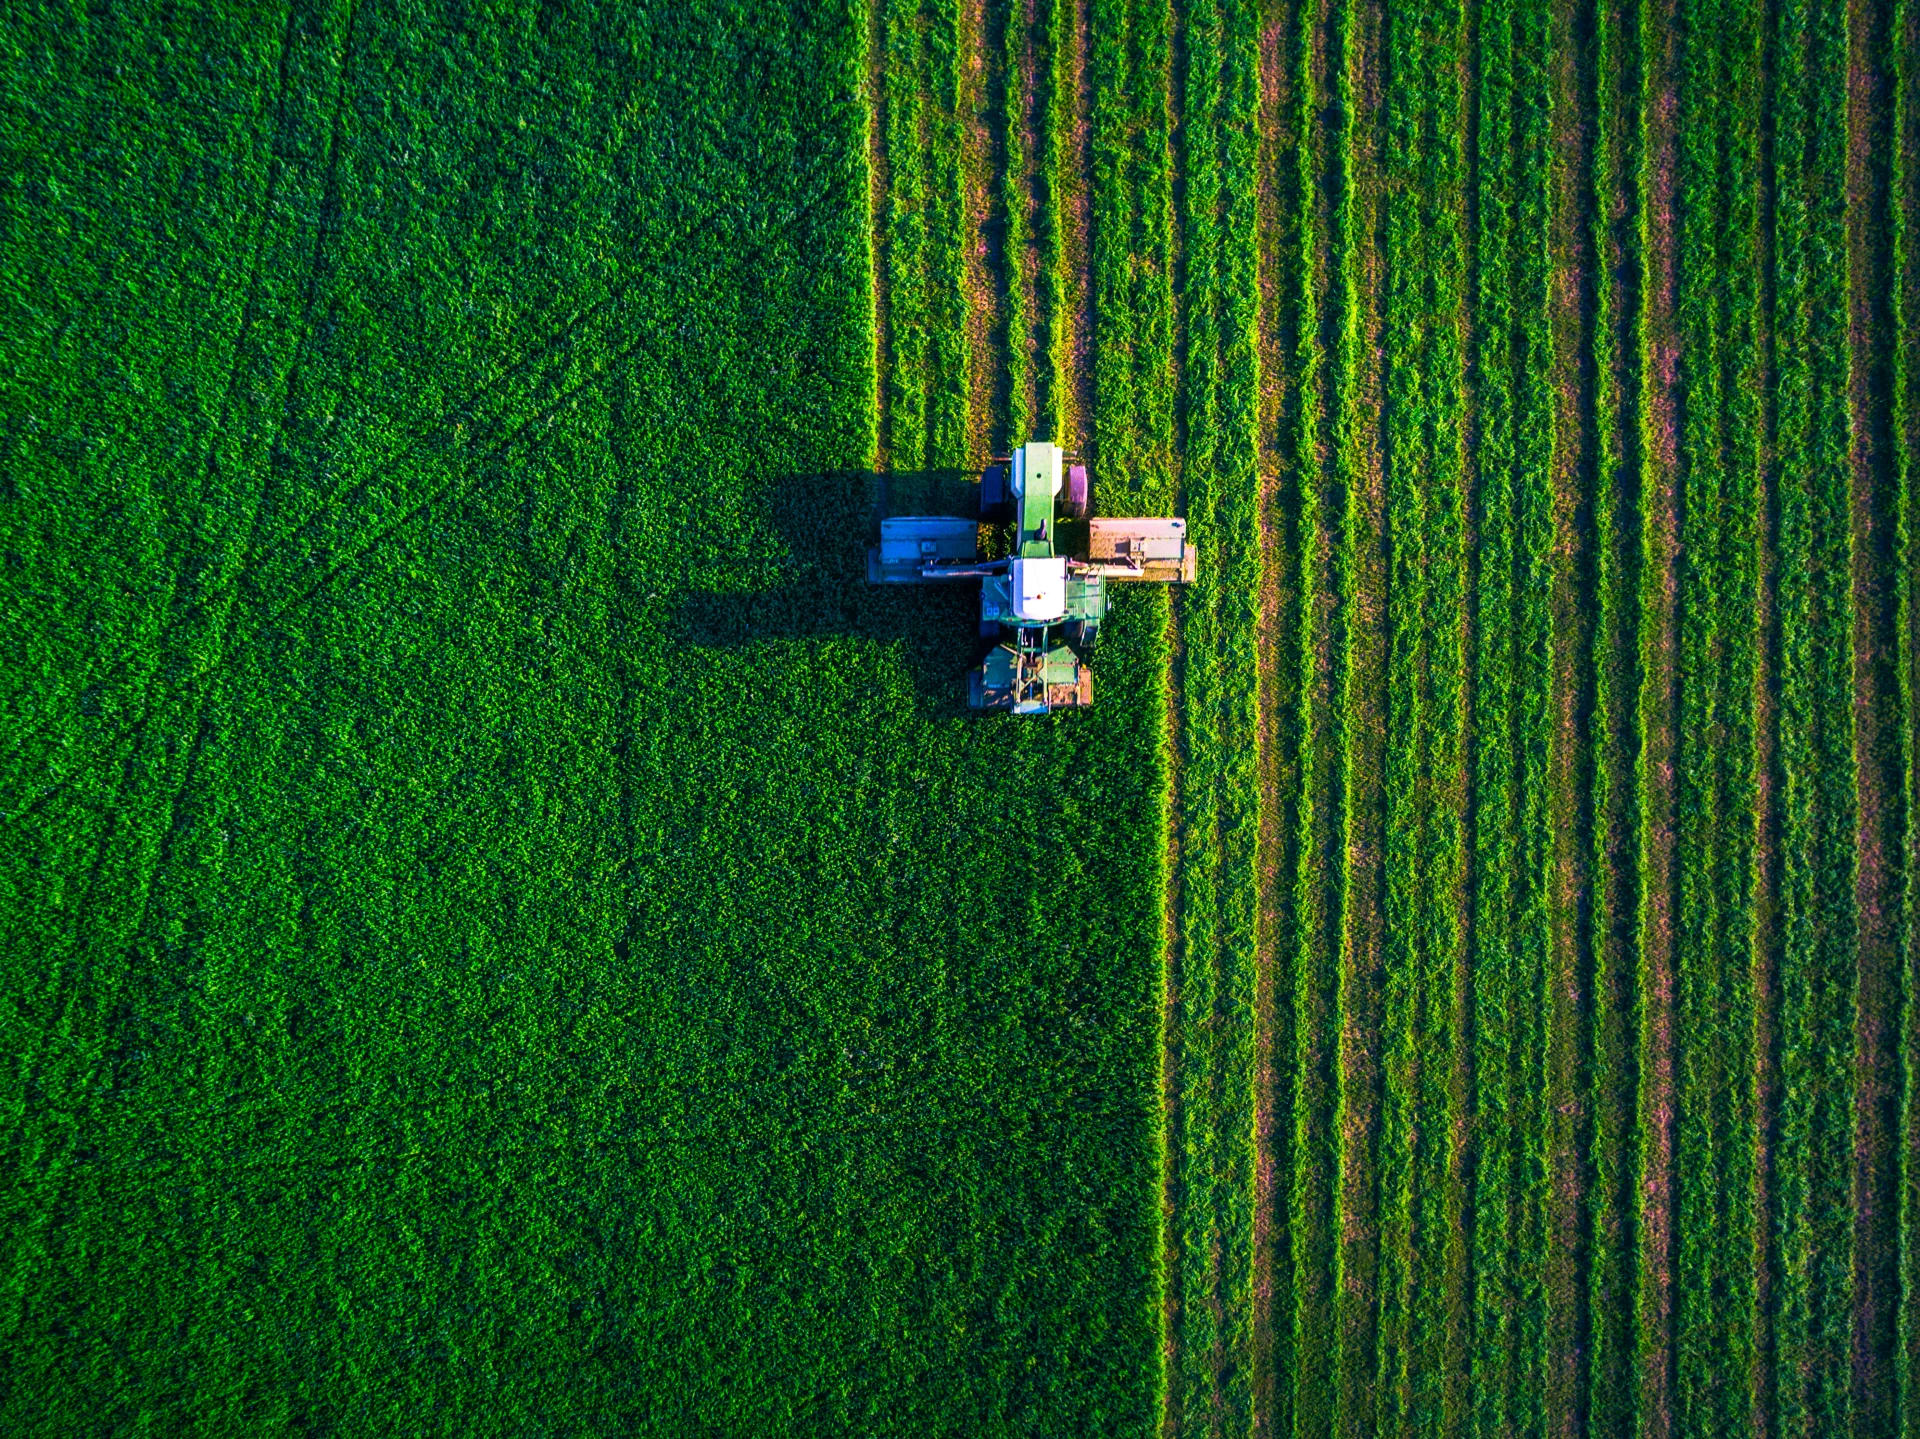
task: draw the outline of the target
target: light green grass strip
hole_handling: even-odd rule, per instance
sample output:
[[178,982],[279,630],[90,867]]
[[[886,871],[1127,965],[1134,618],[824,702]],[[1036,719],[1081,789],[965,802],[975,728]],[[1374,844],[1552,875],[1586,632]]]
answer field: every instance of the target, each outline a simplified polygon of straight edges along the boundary
[[1300,27],[1295,62],[1300,88],[1296,161],[1303,220],[1296,285],[1299,319],[1296,371],[1301,394],[1298,440],[1302,598],[1297,680],[1300,721],[1300,802],[1296,851],[1297,921],[1290,988],[1294,1029],[1291,1187],[1288,1204],[1292,1264],[1290,1406],[1296,1435],[1327,1433],[1333,1421],[1335,1358],[1332,1298],[1334,1251],[1332,1201],[1334,1181],[1333,968],[1341,880],[1338,773],[1341,734],[1334,696],[1339,664],[1334,648],[1339,605],[1332,537],[1341,520],[1330,464],[1330,399],[1340,375],[1339,358],[1323,342],[1340,309],[1328,182],[1342,134],[1325,123],[1332,77],[1328,49],[1337,14],[1330,0],[1310,0]]
[[1480,15],[1476,349],[1478,569],[1473,782],[1476,808],[1474,997],[1475,1159],[1473,1246],[1475,1309],[1471,1433],[1493,1436],[1513,1424],[1523,1297],[1515,1259],[1524,1221],[1517,1164],[1523,1117],[1515,1085],[1525,998],[1519,923],[1525,883],[1522,822],[1520,653],[1514,620],[1521,537],[1515,389],[1517,316],[1513,290],[1516,197],[1513,153],[1516,112],[1513,12],[1490,4]]
[[1781,1035],[1783,1057],[1779,1203],[1779,1399],[1781,1432],[1845,1433],[1850,1421],[1850,1090],[1852,964],[1851,642],[1847,604],[1848,518],[1844,224],[1833,190],[1845,160],[1845,31],[1843,6],[1811,0],[1791,0],[1781,12],[1777,107],[1780,523],[1781,762],[1784,779]]

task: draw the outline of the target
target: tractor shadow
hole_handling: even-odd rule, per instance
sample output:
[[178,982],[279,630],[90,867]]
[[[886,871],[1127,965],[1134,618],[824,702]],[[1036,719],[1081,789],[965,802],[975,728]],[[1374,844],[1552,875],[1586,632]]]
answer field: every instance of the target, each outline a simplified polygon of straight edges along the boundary
[[778,586],[749,590],[712,588],[707,576],[728,565],[724,559],[692,567],[676,612],[676,639],[698,649],[735,650],[769,642],[851,636],[898,649],[913,679],[918,711],[924,719],[966,712],[966,674],[979,657],[977,581],[920,586],[869,584],[866,559],[882,518],[908,514],[975,515],[978,507],[978,475],[956,470],[880,474],[869,470],[783,476],[768,485],[761,504],[774,539],[755,545],[760,554],[737,563],[763,575],[770,567],[783,576]]

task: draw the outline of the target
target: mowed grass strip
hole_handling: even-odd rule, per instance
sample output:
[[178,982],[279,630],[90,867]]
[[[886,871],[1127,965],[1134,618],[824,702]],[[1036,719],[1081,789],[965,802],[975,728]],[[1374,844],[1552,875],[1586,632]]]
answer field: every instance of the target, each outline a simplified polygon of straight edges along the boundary
[[1341,384],[1334,455],[1335,479],[1346,499],[1339,560],[1343,599],[1341,858],[1344,870],[1338,963],[1336,1262],[1335,1311],[1337,1346],[1335,1433],[1358,1435],[1373,1432],[1376,1410],[1378,1131],[1381,1100],[1379,989],[1384,956],[1384,759],[1387,712],[1387,491],[1380,418],[1384,398],[1382,308],[1386,300],[1381,149],[1385,71],[1383,6],[1356,0],[1343,11],[1341,97],[1347,116],[1338,222],[1342,287]]
[[1336,965],[1342,885],[1340,780],[1343,731],[1338,700],[1342,595],[1335,546],[1345,518],[1333,465],[1341,359],[1337,346],[1344,301],[1339,232],[1345,116],[1337,89],[1344,54],[1339,12],[1328,0],[1304,6],[1296,68],[1301,86],[1297,159],[1302,219],[1298,269],[1294,281],[1299,317],[1297,369],[1301,393],[1297,443],[1302,587],[1297,676],[1300,722],[1300,789],[1297,854],[1296,925],[1287,998],[1293,1013],[1291,1180],[1290,1186],[1291,1388],[1284,1401],[1297,1433],[1330,1433],[1334,1421],[1337,1372],[1334,1307],[1335,1262],[1334,1191],[1339,1165],[1333,1121],[1335,1098]]
[[1691,374],[1683,435],[1682,551],[1690,557],[1682,590],[1678,820],[1680,833],[1677,1177],[1675,1349],[1675,1428],[1685,1434],[1719,1434],[1748,1421],[1754,1384],[1753,1251],[1758,1226],[1750,1209],[1756,1158],[1751,1059],[1755,774],[1754,680],[1758,654],[1759,384],[1754,315],[1758,297],[1759,29],[1756,15],[1704,9],[1688,43],[1680,104],[1681,193],[1699,197],[1682,209],[1679,324]]
[[1591,171],[1595,141],[1590,103],[1592,43],[1577,5],[1562,0],[1550,6],[1547,44],[1549,205],[1547,327],[1552,359],[1546,376],[1551,387],[1550,639],[1547,892],[1550,954],[1546,1002],[1545,1178],[1549,1186],[1544,1222],[1542,1415],[1546,1433],[1571,1438],[1584,1432],[1589,1315],[1585,1282],[1590,1252],[1586,1221],[1591,1169],[1587,1063],[1590,1050],[1591,767],[1593,570],[1592,492],[1597,466],[1593,429],[1594,379],[1591,364],[1594,302]]
[[1257,35],[1259,99],[1256,157],[1256,256],[1258,292],[1258,469],[1259,617],[1254,641],[1257,664],[1259,803],[1256,870],[1259,888],[1255,962],[1254,1205],[1251,1264],[1252,1434],[1266,1436],[1291,1433],[1290,1227],[1287,1208],[1291,1175],[1293,1013],[1283,998],[1294,932],[1299,766],[1296,697],[1289,682],[1298,650],[1300,575],[1299,563],[1297,433],[1301,398],[1290,361],[1298,346],[1301,194],[1296,153],[1300,88],[1291,64],[1303,7],[1289,2],[1260,16]]
[[1514,8],[1514,162],[1512,199],[1516,229],[1510,285],[1515,331],[1516,597],[1513,621],[1519,725],[1516,732],[1521,834],[1515,838],[1525,877],[1517,898],[1519,1048],[1515,1056],[1515,1098],[1525,1131],[1516,1144],[1516,1174],[1520,1187],[1516,1266],[1523,1287],[1517,1341],[1522,1376],[1516,1422],[1527,1432],[1543,1429],[1545,1395],[1550,1143],[1554,1120],[1550,1091],[1554,857],[1553,806],[1550,779],[1553,750],[1552,599],[1554,546],[1552,339],[1550,325],[1551,188],[1548,55],[1551,35],[1547,0],[1531,0]]
[[1526,1016],[1521,924],[1525,889],[1520,760],[1523,655],[1518,653],[1515,620],[1522,561],[1515,349],[1519,322],[1512,287],[1516,248],[1514,179],[1516,106],[1512,9],[1485,5],[1479,19],[1477,82],[1479,94],[1475,260],[1474,369],[1478,567],[1475,602],[1473,794],[1476,812],[1473,1002],[1474,1146],[1473,1282],[1475,1299],[1472,1426],[1491,1433],[1510,1423],[1520,1394],[1522,1177],[1517,1146],[1524,1141],[1524,1107],[1516,1083]]
[[1635,1312],[1637,1415],[1643,1434],[1672,1433],[1674,1268],[1675,1012],[1678,930],[1676,800],[1679,625],[1682,405],[1678,324],[1679,205],[1680,43],[1672,0],[1641,0],[1639,36],[1642,64],[1639,361],[1641,367],[1642,541],[1638,786],[1641,879],[1636,980],[1638,1079],[1635,1150],[1639,1207]]
[[[1395,719],[1385,738],[1384,944],[1380,1011],[1382,1056],[1376,1421],[1383,1432],[1404,1432],[1413,1422],[1413,1388],[1433,1361],[1415,1353],[1415,1306],[1425,1287],[1416,1290],[1416,1211],[1424,1197],[1440,1194],[1439,1175],[1429,1169],[1440,1128],[1425,1116],[1445,1108],[1442,1090],[1432,1111],[1422,1110],[1423,1084],[1438,1060],[1427,1009],[1434,897],[1427,892],[1424,846],[1433,800],[1430,787],[1431,703],[1428,649],[1435,638],[1427,595],[1432,570],[1426,508],[1432,491],[1434,408],[1431,373],[1436,324],[1431,309],[1432,236],[1413,188],[1432,182],[1435,60],[1445,43],[1410,16],[1390,11],[1386,18],[1385,134],[1380,164],[1387,181],[1382,228],[1386,252],[1400,263],[1389,271],[1381,305],[1386,346],[1384,446],[1394,459],[1386,474],[1387,529],[1393,537],[1388,590],[1388,711]],[[1450,340],[1451,307],[1442,305],[1437,321]],[[1423,1240],[1437,1227],[1430,1220],[1417,1226]]]
[[1183,863],[1179,1069],[1181,1092],[1181,1320],[1177,1412],[1222,1433],[1243,1433],[1252,1422],[1250,1337],[1253,1167],[1253,984],[1257,817],[1254,626],[1261,557],[1256,541],[1255,421],[1258,387],[1256,340],[1253,11],[1246,6],[1198,3],[1184,12],[1184,203],[1181,208],[1186,438],[1183,495],[1188,522],[1206,539],[1207,573],[1182,599]]
[[1832,180],[1845,167],[1844,17],[1838,6],[1786,4],[1779,19],[1782,48],[1774,75],[1778,169],[1776,283],[1780,473],[1781,772],[1783,776],[1780,1145],[1778,1163],[1778,1408],[1781,1431],[1840,1432],[1850,1424],[1850,1073],[1853,945],[1852,883],[1851,641],[1846,605],[1848,552],[1845,384],[1845,251],[1842,209],[1830,202]]

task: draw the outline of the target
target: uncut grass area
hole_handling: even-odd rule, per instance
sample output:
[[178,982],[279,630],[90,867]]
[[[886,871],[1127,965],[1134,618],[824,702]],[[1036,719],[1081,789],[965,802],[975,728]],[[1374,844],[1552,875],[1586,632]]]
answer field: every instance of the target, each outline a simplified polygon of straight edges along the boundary
[[11,653],[0,675],[0,1023],[6,1027],[0,1429],[8,1433],[1136,1433],[1152,1422],[1159,898],[1157,610],[1117,606],[1101,648],[1102,707],[1072,726],[983,725],[958,708],[975,626],[964,596],[877,594],[862,584],[874,389],[860,14],[830,7],[509,8],[459,19],[362,0],[252,18],[140,5],[10,22],[0,113],[10,155],[0,247],[0,333],[7,335],[0,487],[0,600]]

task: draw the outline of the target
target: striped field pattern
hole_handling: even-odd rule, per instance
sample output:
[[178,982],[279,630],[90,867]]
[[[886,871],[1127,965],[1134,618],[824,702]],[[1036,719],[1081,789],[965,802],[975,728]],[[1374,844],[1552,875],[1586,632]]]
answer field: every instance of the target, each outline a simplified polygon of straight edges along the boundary
[[[988,450],[1037,429],[1088,452],[1106,513],[1181,508],[1205,545],[1202,582],[1171,605],[1162,1031],[1158,1425],[1163,1434],[1920,1434],[1915,808],[1916,172],[1916,7],[1908,0],[1465,0],[1406,8],[1381,0],[1002,0],[983,11],[982,234],[1008,248],[968,301],[988,315],[1013,396],[985,392]],[[885,71],[886,106],[934,104],[947,86]],[[938,324],[882,356],[907,394]],[[969,293],[961,275],[898,277],[912,293]],[[936,34],[949,12],[921,4],[913,23]]]

